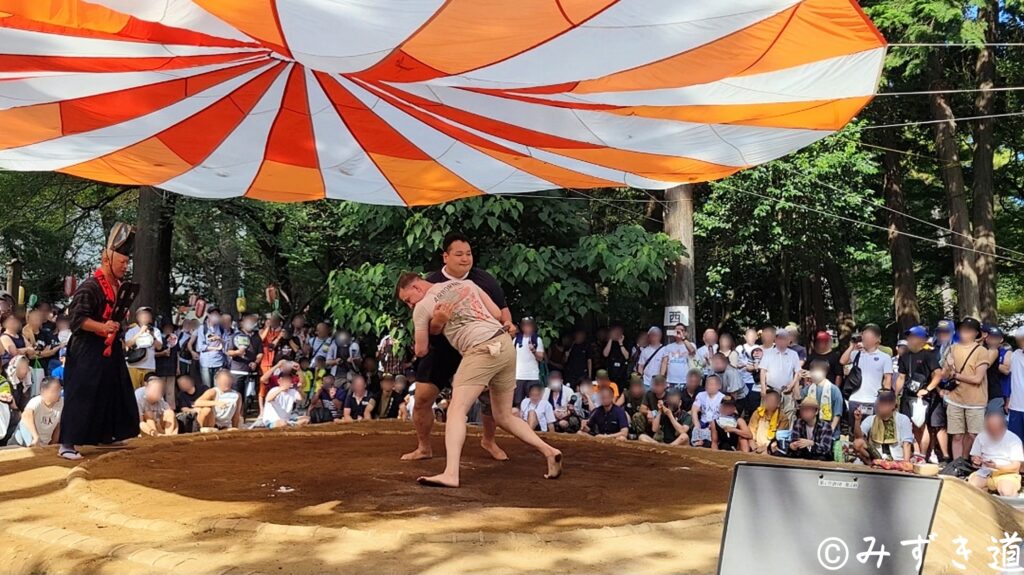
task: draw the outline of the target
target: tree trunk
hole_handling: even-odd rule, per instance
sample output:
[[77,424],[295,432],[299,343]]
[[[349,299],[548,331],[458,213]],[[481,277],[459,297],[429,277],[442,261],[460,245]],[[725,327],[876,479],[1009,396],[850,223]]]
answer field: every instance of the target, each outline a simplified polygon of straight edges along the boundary
[[800,326],[800,337],[798,343],[802,345],[808,340],[808,335],[813,333],[816,328],[815,325],[813,305],[812,281],[810,276],[802,276],[799,281],[800,291],[800,306],[801,314],[799,328]]
[[811,342],[815,332],[824,329],[827,325],[827,321],[825,317],[825,309],[822,279],[820,273],[815,273],[810,276],[810,283],[812,310],[811,319],[813,324],[808,326],[808,330],[805,335]]
[[781,255],[781,260],[777,286],[779,294],[781,315],[775,323],[778,325],[784,325],[791,320],[791,287],[790,264],[787,256],[784,251]]
[[[980,319],[987,322],[996,322],[996,265],[995,254],[996,242],[994,226],[994,179],[993,175],[994,141],[994,121],[991,117],[974,121],[973,133],[975,146],[972,160],[973,176],[973,216],[974,246],[980,253],[975,253]],[[978,89],[990,89],[995,87],[996,81],[995,52],[991,46],[981,46],[976,61],[975,68]],[[986,0],[979,9],[977,20],[985,26],[984,40],[989,44],[997,42],[997,22],[999,10],[998,0]],[[992,115],[994,107],[995,92],[983,91],[975,99],[976,115]]]
[[909,238],[904,234],[907,229],[906,219],[903,214],[907,210],[902,184],[902,167],[899,156],[894,151],[886,151],[883,157],[885,171],[883,181],[884,198],[888,209],[888,241],[892,265],[894,296],[894,304],[897,322],[901,332],[906,330],[920,322],[912,248]]
[[[945,94],[937,93],[930,96],[930,106],[934,118],[941,121],[934,124],[936,147],[946,194],[950,228],[952,232],[951,240],[953,247],[954,269],[960,316],[978,317],[980,309],[977,277],[973,252],[973,239],[971,232],[964,180],[956,135],[955,116]],[[942,82],[943,64],[939,51],[934,51],[929,60],[932,78],[931,89],[944,90],[946,85]]]
[[836,328],[841,348],[845,348],[849,341],[856,327],[852,309],[852,303],[849,290],[844,277],[842,268],[832,259],[827,259],[824,263],[824,275],[831,293],[836,315]]
[[172,305],[170,292],[171,256],[176,195],[165,192],[149,187],[142,187],[139,191],[137,230],[133,267],[133,279],[140,284],[140,292],[135,301],[134,307],[148,306],[154,309],[155,315],[170,318]]
[[237,230],[232,226],[228,226],[232,233],[222,237],[219,246],[219,251],[223,255],[217,270],[220,281],[217,291],[217,304],[222,312],[231,314],[234,318],[238,319],[238,312],[236,303],[237,293],[241,283],[241,268],[239,260],[240,254],[235,234]]
[[664,231],[672,238],[681,242],[685,252],[681,258],[672,264],[666,292],[666,306],[687,306],[689,310],[688,326],[691,337],[696,337],[694,322],[695,310],[694,244],[693,231],[693,199],[694,187],[690,183],[668,189],[665,193]]

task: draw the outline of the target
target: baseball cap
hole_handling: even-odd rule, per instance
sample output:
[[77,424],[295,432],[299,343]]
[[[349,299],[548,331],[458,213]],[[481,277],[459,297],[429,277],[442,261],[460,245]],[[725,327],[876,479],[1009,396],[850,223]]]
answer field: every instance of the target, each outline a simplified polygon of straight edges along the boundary
[[535,319],[531,316],[525,316],[527,317],[523,317],[520,321],[520,324],[535,324]]
[[629,380],[629,384],[631,385],[639,383],[639,384],[643,384],[643,376],[638,373],[631,373]]
[[609,378],[609,373],[606,369],[601,369],[596,372],[595,377],[596,379]]
[[819,331],[815,336],[815,341],[822,342],[832,342],[832,336],[826,331]]
[[1002,329],[996,326],[991,326],[987,332],[989,336],[1000,338],[1000,339],[1005,338],[1005,334]]
[[977,319],[970,317],[965,318],[961,319],[958,325],[958,329],[965,327],[972,329],[980,333],[982,328],[980,323]]
[[907,340],[903,339],[899,340],[896,345],[898,347],[908,347],[909,345]]
[[954,322],[948,319],[944,319],[939,321],[935,330],[937,332],[950,332],[954,331],[955,327]]
[[660,335],[662,332],[661,328],[660,328],[656,326],[652,326],[648,331],[647,334],[652,334],[656,333]]
[[928,338],[928,330],[924,326],[918,325],[912,327],[905,332],[905,336],[910,336],[924,338]]

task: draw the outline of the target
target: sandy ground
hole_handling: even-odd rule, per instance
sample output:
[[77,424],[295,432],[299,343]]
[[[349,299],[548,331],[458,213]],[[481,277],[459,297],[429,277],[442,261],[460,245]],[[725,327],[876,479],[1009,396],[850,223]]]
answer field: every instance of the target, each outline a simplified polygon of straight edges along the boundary
[[[743,457],[704,450],[665,448],[556,436],[553,441],[566,455],[566,474],[558,481],[543,480],[544,460],[509,437],[500,438],[513,460],[502,463],[489,459],[471,435],[465,451],[462,490],[420,488],[414,481],[418,475],[440,471],[444,461],[400,462],[397,457],[414,444],[408,424],[368,423],[272,432],[252,432],[132,441],[129,449],[101,454],[94,451],[82,466],[58,459],[52,449],[0,451],[0,527],[5,532],[0,548],[0,573],[214,573],[506,573],[613,574],[646,573],[715,574],[724,513],[734,464]],[[1004,530],[1024,532],[1019,513],[957,482],[945,484],[934,529],[941,536],[927,553],[925,574],[964,573],[950,566],[955,547],[941,535],[955,531],[976,542],[968,573],[989,573],[984,547]]]

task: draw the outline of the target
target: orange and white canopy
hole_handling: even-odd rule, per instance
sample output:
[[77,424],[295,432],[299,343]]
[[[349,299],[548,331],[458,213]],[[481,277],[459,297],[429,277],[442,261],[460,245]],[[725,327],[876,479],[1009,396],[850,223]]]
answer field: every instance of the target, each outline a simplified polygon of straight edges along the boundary
[[852,0],[93,0],[0,0],[0,169],[29,171],[59,171],[111,183],[149,185],[200,198],[248,197],[278,202],[333,198],[380,204],[431,204],[464,197],[551,189],[629,186],[652,189],[719,178],[797,150],[844,126],[875,94],[886,42]]

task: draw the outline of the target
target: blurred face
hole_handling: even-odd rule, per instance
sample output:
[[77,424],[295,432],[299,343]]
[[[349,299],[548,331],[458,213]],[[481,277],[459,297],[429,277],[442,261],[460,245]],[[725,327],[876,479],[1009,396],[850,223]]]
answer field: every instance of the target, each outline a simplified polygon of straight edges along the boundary
[[142,311],[137,314],[137,323],[141,326],[145,326],[152,325],[153,321],[153,317],[151,312],[147,311]]
[[674,411],[680,410],[682,404],[681,396],[677,394],[670,394],[665,398],[665,403],[668,407]]
[[685,326],[675,326],[674,331],[674,337],[676,341],[681,343],[687,336],[687,331]]
[[330,330],[328,325],[324,323],[319,323],[316,327],[316,334],[318,338],[325,339],[330,336]]
[[576,331],[574,334],[574,342],[578,344],[585,343],[586,337],[586,333],[583,331]]
[[278,380],[278,386],[284,390],[292,389],[294,382],[291,375],[282,375]]
[[832,345],[830,339],[815,339],[815,349],[817,353],[824,354],[831,350]]
[[212,312],[207,317],[207,321],[210,326],[219,326],[221,319],[219,312]]
[[333,376],[329,375],[325,375],[322,380],[324,388],[325,387],[333,387],[335,384],[335,379]]
[[827,371],[819,367],[814,367],[810,372],[810,377],[813,382],[819,383],[825,381],[827,378]]
[[810,422],[817,418],[818,409],[812,406],[807,406],[805,407],[801,407],[799,411],[800,417],[806,422]]
[[370,357],[363,358],[363,367],[365,371],[370,372],[375,372],[377,369],[377,365],[375,359]]
[[161,380],[157,379],[153,379],[146,383],[145,393],[145,397],[148,402],[153,403],[160,401],[163,397],[163,384]]
[[232,327],[232,322],[233,320],[231,314],[222,314],[221,319],[220,317],[221,323],[221,327],[226,330],[230,330]]
[[622,328],[617,327],[611,329],[609,336],[611,340],[617,341],[623,337],[623,332]]
[[875,410],[877,415],[886,418],[890,417],[895,411],[896,406],[895,402],[884,400],[886,401],[880,400],[876,401],[876,405]]
[[666,392],[667,388],[667,381],[659,381],[652,382],[652,389],[657,396],[661,396]]
[[470,246],[467,242],[456,240],[449,245],[448,250],[443,253],[443,261],[445,266],[450,274],[456,277],[461,277],[468,274],[474,263],[472,250]]
[[1003,341],[1004,341],[1002,337],[997,336],[993,335],[988,335],[986,338],[986,345],[991,349],[995,349],[1002,345]]
[[365,392],[366,388],[366,383],[365,379],[361,376],[357,376],[353,378],[351,385],[353,392],[357,394],[361,394]]
[[548,385],[553,391],[557,391],[561,389],[563,385],[563,380],[561,374],[557,374],[550,375],[548,379]]
[[985,427],[988,434],[994,438],[1001,438],[1007,429],[1005,418],[999,415],[990,416],[985,418]]
[[791,341],[791,338],[787,335],[780,335],[775,338],[774,342],[776,348],[783,349],[788,348]]
[[629,389],[631,396],[635,397],[639,397],[643,395],[644,391],[643,383],[641,381],[637,381],[630,384]]
[[961,343],[972,343],[976,341],[979,336],[979,332],[968,326],[963,326],[957,330],[958,335]]
[[383,391],[389,392],[393,392],[395,388],[395,380],[389,378],[381,380],[381,386]]
[[719,344],[721,349],[725,351],[729,351],[733,349],[734,343],[731,335],[727,334],[722,334],[719,339]]
[[756,330],[752,329],[746,329],[744,336],[744,340],[747,345],[755,345],[757,341],[758,335]]
[[340,344],[344,345],[348,345],[352,339],[350,335],[347,331],[343,330],[338,333],[337,339]]
[[301,330],[305,325],[305,317],[301,314],[294,317],[291,322],[293,329],[297,330]]
[[535,386],[530,389],[529,393],[529,397],[531,401],[535,403],[539,402],[542,396],[542,391],[540,387]]
[[218,374],[215,381],[215,384],[218,389],[223,392],[226,392],[231,390],[233,383],[233,377],[229,374]]
[[716,330],[708,328],[703,335],[703,340],[706,345],[712,345],[717,343],[718,337]]
[[256,327],[256,318],[249,316],[244,318],[241,325],[243,331],[250,332],[254,331]]
[[20,319],[13,315],[10,315],[4,322],[4,329],[11,333],[16,333],[21,331],[22,327],[22,323]]
[[705,383],[706,390],[709,395],[713,395],[719,391],[721,387],[721,381],[716,377],[708,377]]
[[187,394],[191,394],[195,391],[195,387],[194,382],[191,377],[187,376],[180,376],[177,382],[178,387]]
[[41,327],[44,320],[44,314],[41,309],[36,309],[29,313],[27,320],[28,325],[34,328],[38,328]]
[[862,341],[865,347],[871,349],[878,346],[880,342],[880,338],[874,331],[869,329],[862,332]]
[[16,375],[18,379],[22,379],[26,378],[29,374],[30,370],[29,362],[26,357],[18,362],[16,370]]
[[614,400],[614,394],[610,388],[602,388],[600,392],[600,398],[602,407],[609,408],[613,404]]
[[698,373],[690,373],[687,375],[686,386],[687,390],[692,392],[699,388],[701,383],[701,375]]
[[636,342],[638,347],[645,347],[648,343],[648,337],[646,333],[640,333],[637,337]]
[[522,332],[525,336],[531,336],[535,331],[535,326],[533,322],[528,321],[526,322],[522,322],[520,327]]
[[43,401],[48,404],[52,404],[59,400],[62,388],[62,386],[58,383],[52,383],[54,384],[49,384],[42,389],[40,393]]
[[647,334],[647,346],[656,346],[660,345],[662,335],[660,331],[652,331]]
[[780,399],[779,395],[774,393],[765,395],[764,402],[766,409],[769,413],[773,413],[779,408],[780,404]]
[[766,328],[762,330],[761,337],[763,345],[767,347],[770,347],[774,345],[776,337],[776,332],[774,329]]
[[281,328],[282,323],[281,318],[275,315],[271,315],[268,319],[268,323],[269,327],[276,330]]
[[724,373],[727,368],[727,361],[723,358],[715,356],[711,361],[711,365],[713,370],[720,373]]
[[727,403],[722,403],[720,406],[720,415],[727,416],[733,416],[736,412],[736,405]]

